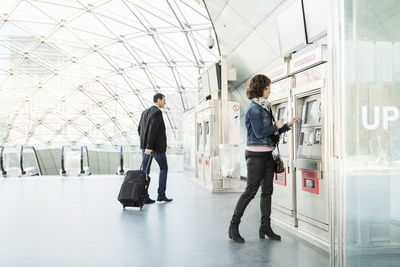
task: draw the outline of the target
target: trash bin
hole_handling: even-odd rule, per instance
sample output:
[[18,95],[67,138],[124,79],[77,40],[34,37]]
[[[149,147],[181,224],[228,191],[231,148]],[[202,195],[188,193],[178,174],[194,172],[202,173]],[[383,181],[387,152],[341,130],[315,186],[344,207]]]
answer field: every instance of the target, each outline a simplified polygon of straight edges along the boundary
[[223,181],[223,188],[240,188],[240,163],[239,146],[236,144],[220,144],[219,146],[220,166],[221,170],[221,174]]

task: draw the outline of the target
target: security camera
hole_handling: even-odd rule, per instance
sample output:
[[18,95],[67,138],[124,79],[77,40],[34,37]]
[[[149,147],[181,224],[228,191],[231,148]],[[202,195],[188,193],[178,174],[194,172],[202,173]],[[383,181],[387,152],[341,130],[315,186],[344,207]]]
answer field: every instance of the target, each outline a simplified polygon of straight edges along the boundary
[[210,35],[207,40],[207,45],[209,49],[212,49],[214,46],[215,42],[212,36]]

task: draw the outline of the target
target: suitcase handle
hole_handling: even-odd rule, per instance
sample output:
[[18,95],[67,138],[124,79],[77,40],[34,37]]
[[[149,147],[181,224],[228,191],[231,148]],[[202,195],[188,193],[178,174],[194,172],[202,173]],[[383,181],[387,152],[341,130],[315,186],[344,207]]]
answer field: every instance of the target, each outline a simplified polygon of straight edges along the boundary
[[[141,165],[141,169],[146,173],[148,173],[150,166],[153,156],[153,154],[150,154],[148,159],[146,169],[143,169],[144,157]],[[145,153],[145,157],[147,156]]]

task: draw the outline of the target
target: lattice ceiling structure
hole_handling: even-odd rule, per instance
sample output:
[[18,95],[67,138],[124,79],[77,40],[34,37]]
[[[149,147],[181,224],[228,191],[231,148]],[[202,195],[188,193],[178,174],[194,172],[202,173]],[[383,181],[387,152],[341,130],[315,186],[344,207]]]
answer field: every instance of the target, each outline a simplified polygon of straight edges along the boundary
[[200,71],[218,59],[217,49],[210,50],[206,45],[211,25],[204,5],[192,0],[110,0],[104,1],[58,0],[2,0],[0,7],[0,140],[3,145],[20,145],[51,146],[89,144],[99,147],[131,144],[138,145],[137,125],[141,112],[152,104],[152,97],[157,91],[166,95],[167,105],[164,115],[170,144],[179,144],[183,138],[180,132],[184,112],[197,103],[197,79]]

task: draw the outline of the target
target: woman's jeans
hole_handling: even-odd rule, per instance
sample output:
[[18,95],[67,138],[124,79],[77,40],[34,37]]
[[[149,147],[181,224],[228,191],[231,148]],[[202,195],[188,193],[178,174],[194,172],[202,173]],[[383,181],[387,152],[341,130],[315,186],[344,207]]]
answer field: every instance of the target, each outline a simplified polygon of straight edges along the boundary
[[239,223],[247,206],[256,194],[260,185],[261,185],[262,190],[260,202],[261,214],[261,223],[262,225],[270,223],[271,206],[271,198],[273,191],[273,176],[274,176],[272,152],[253,152],[245,150],[245,156],[247,163],[247,186],[244,193],[240,197],[233,214],[232,222]]

